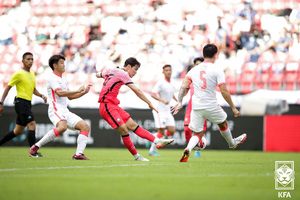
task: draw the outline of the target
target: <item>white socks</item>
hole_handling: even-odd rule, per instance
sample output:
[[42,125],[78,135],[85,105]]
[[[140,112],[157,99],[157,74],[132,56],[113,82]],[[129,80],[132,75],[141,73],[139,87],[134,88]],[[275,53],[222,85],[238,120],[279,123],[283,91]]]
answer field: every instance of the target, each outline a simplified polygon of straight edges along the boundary
[[233,138],[232,139],[232,135],[230,130],[227,126],[226,130],[222,130],[222,131],[220,130],[221,135],[224,137],[230,147],[235,145],[235,142]]
[[[86,147],[88,138],[86,135],[80,134],[79,135],[77,139],[77,146],[76,155],[82,154]],[[43,138],[39,140],[36,144],[39,147],[43,146],[51,141],[53,141],[57,136],[55,134],[53,129],[47,133],[47,134],[43,136]]]
[[192,150],[197,144],[200,140],[199,141],[199,136],[195,135],[193,135],[190,139],[188,144],[187,147],[191,153]]
[[48,143],[49,142],[55,140],[53,139],[57,137],[55,134],[53,129],[51,130],[47,133],[47,134],[43,136],[43,138],[39,140],[36,144],[39,148],[40,147]]
[[82,134],[79,134],[77,140],[77,146],[76,155],[83,154],[84,151],[86,147],[87,143],[88,137]]

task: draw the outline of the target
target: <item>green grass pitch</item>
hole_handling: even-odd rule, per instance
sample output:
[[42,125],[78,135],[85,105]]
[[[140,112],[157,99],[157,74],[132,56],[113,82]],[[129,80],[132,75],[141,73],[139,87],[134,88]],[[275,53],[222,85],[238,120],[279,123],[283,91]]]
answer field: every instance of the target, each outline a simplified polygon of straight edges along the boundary
[[181,200],[202,199],[233,200],[237,199],[248,200],[261,200],[278,199],[278,192],[275,188],[274,174],[275,168],[275,161],[294,161],[295,181],[295,189],[289,191],[293,199],[300,199],[300,177],[297,176],[300,171],[300,158],[299,153],[283,153],[233,150],[235,151],[207,150],[201,152],[201,157],[196,159],[191,155],[188,163],[180,163],[179,160],[182,154],[182,150],[166,149],[159,150],[161,157],[149,157],[147,149],[138,149],[139,153],[150,160],[150,162],[136,162],[126,148],[119,149],[87,148],[84,154],[92,160],[86,161],[71,160],[76,148],[55,148],[45,147],[40,150],[45,158],[29,158],[28,148],[22,147],[0,147],[0,200],[95,200],[108,200],[112,199],[121,200],[164,200],[175,199]]

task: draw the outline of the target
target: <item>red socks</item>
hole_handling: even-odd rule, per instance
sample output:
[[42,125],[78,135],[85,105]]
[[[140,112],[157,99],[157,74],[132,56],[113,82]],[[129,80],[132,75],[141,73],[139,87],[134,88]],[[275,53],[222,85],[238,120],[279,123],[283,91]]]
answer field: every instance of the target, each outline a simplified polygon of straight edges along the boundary
[[129,136],[130,135],[125,135],[127,136],[122,136],[122,138],[123,142],[126,147],[130,152],[132,155],[138,154],[137,153],[137,151]]
[[137,127],[133,132],[140,137],[148,140],[152,142],[154,142],[155,138],[155,136],[151,134],[151,133],[144,129],[139,126],[137,126]]

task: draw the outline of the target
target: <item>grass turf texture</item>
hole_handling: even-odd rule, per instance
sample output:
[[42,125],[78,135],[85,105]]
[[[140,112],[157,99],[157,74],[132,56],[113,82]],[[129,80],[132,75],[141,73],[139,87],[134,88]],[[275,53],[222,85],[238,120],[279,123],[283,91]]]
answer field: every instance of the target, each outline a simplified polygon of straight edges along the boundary
[[150,162],[137,162],[126,149],[105,149],[87,148],[85,154],[91,161],[71,160],[76,148],[51,148],[45,147],[40,150],[45,158],[29,158],[28,148],[20,147],[1,147],[0,152],[0,200],[17,200],[36,199],[40,200],[55,199],[59,200],[106,199],[156,200],[177,199],[218,199],[222,200],[229,199],[258,200],[277,199],[279,193],[275,189],[274,173],[275,167],[275,161],[294,161],[295,170],[295,190],[289,191],[293,199],[300,199],[300,179],[297,175],[300,170],[300,158],[299,153],[265,153],[267,152],[230,150],[222,151],[207,150],[203,151],[200,158],[193,158],[193,152],[188,163],[180,163],[179,160],[182,154],[183,150],[164,149],[159,151],[160,157],[149,157],[147,149],[138,149],[139,153],[150,160]]

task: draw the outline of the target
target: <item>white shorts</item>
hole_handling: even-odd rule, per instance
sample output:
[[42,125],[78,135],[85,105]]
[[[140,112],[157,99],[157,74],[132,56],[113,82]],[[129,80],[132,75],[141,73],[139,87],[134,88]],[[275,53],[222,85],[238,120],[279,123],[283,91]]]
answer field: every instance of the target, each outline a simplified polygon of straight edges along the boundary
[[54,125],[55,127],[59,121],[64,120],[67,122],[67,127],[72,130],[75,130],[75,126],[79,121],[84,120],[75,114],[71,112],[67,109],[65,109],[62,111],[55,111],[54,109],[50,108],[48,110],[48,114],[49,118]]
[[219,105],[212,108],[206,109],[191,110],[191,118],[189,126],[190,129],[195,132],[200,132],[203,130],[205,119],[207,119],[211,122],[215,124],[219,124],[225,121],[227,117],[227,114]]
[[152,111],[153,113],[153,115],[155,123],[156,128],[165,128],[169,126],[175,126],[175,121],[173,115],[172,116],[171,112],[161,112],[157,113],[156,111]]

